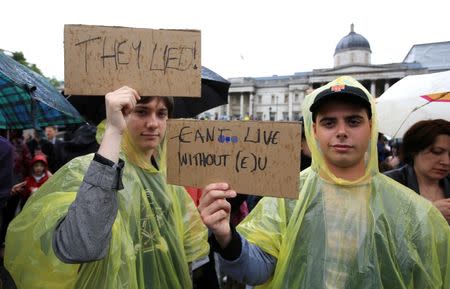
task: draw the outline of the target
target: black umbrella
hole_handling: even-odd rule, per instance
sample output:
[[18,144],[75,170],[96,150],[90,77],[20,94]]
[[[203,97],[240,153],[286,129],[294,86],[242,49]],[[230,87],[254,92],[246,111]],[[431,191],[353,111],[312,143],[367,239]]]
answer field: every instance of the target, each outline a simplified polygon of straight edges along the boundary
[[[201,98],[179,97],[174,97],[174,109],[173,118],[191,118],[203,112],[218,106],[223,105],[228,103],[228,92],[230,85],[228,81],[208,68],[202,66],[201,93]],[[102,121],[106,116],[104,101],[104,96],[81,96],[75,95],[68,97],[69,102],[88,120],[96,124]]]
[[192,118],[203,112],[221,105],[228,104],[228,91],[230,86],[230,82],[208,68],[202,66],[201,76],[202,74],[201,85],[201,98],[177,97],[174,98],[174,112],[173,117],[178,118]]

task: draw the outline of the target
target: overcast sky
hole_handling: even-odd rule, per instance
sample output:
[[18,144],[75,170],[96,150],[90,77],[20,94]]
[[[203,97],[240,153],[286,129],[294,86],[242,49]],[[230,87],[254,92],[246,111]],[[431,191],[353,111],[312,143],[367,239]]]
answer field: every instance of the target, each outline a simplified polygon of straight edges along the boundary
[[40,0],[4,0],[0,6],[0,48],[11,51],[22,51],[29,62],[37,65],[46,76],[64,79],[63,24],[84,24],[149,28],[197,29],[202,31],[202,64],[225,77],[286,75],[315,69],[332,67],[334,50],[339,40],[349,33],[351,23],[355,23],[355,31],[367,38],[371,46],[373,64],[401,62],[414,44],[445,41],[450,41],[450,27],[448,13],[450,6],[449,0],[406,1],[384,0],[346,0],[340,1],[306,0],[261,0],[257,1],[233,0],[216,1],[182,0],[137,1],[93,0],[60,1]]

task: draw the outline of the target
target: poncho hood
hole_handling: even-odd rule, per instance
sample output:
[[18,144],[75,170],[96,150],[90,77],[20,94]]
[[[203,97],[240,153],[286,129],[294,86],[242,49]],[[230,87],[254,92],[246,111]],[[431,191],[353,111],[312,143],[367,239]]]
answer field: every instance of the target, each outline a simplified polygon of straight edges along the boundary
[[[353,185],[369,179],[372,176],[379,173],[378,166],[378,160],[376,144],[378,135],[377,122],[377,118],[374,99],[366,89],[358,82],[354,79],[348,76],[343,76],[315,90],[310,94],[306,96],[302,109],[303,113],[305,132],[306,137],[312,156],[312,163],[311,168],[316,172],[320,172],[326,176],[331,182],[342,185]],[[366,94],[371,106],[371,136],[369,142],[368,150],[366,154],[366,162],[365,173],[360,179],[353,181],[349,181],[336,177],[328,168],[324,159],[323,153],[320,150],[320,146],[314,136],[312,115],[310,108],[317,96],[322,92],[336,86],[347,86],[356,87],[362,90]],[[347,96],[350,97],[357,98],[357,96]]]

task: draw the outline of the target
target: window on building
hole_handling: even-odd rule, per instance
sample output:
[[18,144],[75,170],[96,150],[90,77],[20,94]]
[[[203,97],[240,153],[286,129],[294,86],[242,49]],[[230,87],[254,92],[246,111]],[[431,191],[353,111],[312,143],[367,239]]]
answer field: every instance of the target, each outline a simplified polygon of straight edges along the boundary
[[283,120],[288,121],[289,119],[288,112],[282,112],[283,118]]
[[263,113],[261,112],[257,112],[256,115],[257,120],[263,120]]
[[262,95],[258,95],[257,98],[257,103],[262,103]]
[[286,105],[289,101],[289,96],[290,95],[286,94],[284,96],[284,102]]
[[299,94],[297,93],[296,92],[294,96],[294,100],[297,104],[299,101]]
[[293,114],[293,120],[295,121],[299,121],[300,119],[300,112],[296,111],[294,111]]
[[271,98],[271,102],[272,104],[275,103],[275,95],[272,95]]
[[270,112],[269,116],[270,114],[269,119],[271,121],[275,121],[275,112]]

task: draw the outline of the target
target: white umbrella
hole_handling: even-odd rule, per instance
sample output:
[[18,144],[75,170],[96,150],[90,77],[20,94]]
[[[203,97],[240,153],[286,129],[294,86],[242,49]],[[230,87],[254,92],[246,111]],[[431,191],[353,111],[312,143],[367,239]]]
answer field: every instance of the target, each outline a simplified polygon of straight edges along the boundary
[[386,135],[396,138],[402,138],[404,134],[412,125],[421,120],[435,119],[440,118],[450,121],[450,71],[429,74],[408,76],[399,81],[386,91],[376,100],[378,116],[379,131]]

